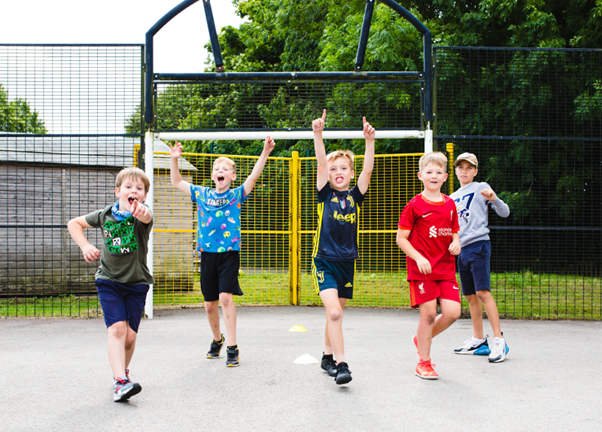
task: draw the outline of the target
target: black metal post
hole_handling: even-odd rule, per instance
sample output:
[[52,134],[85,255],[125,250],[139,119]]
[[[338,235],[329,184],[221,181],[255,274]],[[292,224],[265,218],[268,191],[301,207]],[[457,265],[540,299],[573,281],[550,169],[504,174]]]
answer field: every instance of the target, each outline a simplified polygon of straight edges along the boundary
[[365,53],[367,45],[373,12],[375,0],[367,0],[366,5],[360,38],[356,58],[355,71],[361,71],[363,67],[365,57]]
[[210,0],[203,0],[203,2],[209,33],[212,51],[213,53],[215,66],[217,72],[223,72],[224,70],[222,57],[218,39],[213,15]]

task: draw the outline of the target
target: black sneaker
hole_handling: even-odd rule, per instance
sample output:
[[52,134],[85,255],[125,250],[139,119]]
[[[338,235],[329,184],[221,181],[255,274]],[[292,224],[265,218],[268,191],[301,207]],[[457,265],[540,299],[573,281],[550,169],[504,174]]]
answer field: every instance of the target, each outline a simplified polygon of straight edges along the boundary
[[344,362],[337,364],[337,369],[335,381],[337,385],[345,384],[351,381],[352,380],[351,373],[351,372],[348,367],[348,364]]
[[226,363],[227,367],[238,367],[239,365],[239,351],[237,346],[233,346],[235,347],[227,347],[227,359]]
[[219,357],[221,350],[225,340],[223,334],[221,335],[221,339],[218,343],[214,340],[212,340],[212,341],[209,352],[207,354],[207,359],[211,359]]
[[323,355],[321,362],[321,368],[328,373],[329,376],[334,377],[336,376],[337,370],[337,366],[335,361],[334,360],[332,355],[329,356]]
[[137,383],[132,383],[129,379],[123,380],[117,377],[114,382],[114,402],[124,401],[137,394],[141,391],[141,386]]

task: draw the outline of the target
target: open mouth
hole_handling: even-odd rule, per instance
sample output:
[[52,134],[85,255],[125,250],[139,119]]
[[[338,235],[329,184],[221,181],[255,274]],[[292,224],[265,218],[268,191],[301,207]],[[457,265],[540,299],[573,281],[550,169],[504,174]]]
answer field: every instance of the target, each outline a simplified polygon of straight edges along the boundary
[[134,197],[129,197],[128,200],[128,202],[130,206],[132,205],[134,201],[138,201],[138,199]]
[[218,183],[219,182],[225,181],[224,180],[224,176],[217,176]]

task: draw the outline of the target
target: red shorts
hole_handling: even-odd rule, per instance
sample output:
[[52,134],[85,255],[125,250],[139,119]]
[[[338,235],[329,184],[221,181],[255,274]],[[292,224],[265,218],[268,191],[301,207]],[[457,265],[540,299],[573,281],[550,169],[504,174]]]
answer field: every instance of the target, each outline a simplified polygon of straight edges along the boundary
[[460,303],[460,294],[459,286],[456,280],[440,280],[436,281],[432,280],[409,280],[410,288],[411,307],[416,308],[421,304],[437,299],[445,299],[455,301]]

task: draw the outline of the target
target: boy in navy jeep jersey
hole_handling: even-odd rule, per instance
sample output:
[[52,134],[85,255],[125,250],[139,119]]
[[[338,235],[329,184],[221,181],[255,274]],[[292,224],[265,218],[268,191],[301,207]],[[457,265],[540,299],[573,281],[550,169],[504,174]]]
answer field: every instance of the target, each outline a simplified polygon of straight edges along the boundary
[[355,267],[355,261],[358,257],[358,220],[360,209],[369,185],[374,163],[375,129],[363,118],[363,133],[366,141],[366,145],[363,169],[355,186],[349,191],[350,180],[354,177],[353,153],[349,151],[336,151],[326,155],[322,135],[326,114],[324,109],[322,117],[313,121],[314,141],[317,160],[318,225],[314,240],[312,267],[312,274],[314,285],[324,304],[326,311],[325,345],[321,366],[330,376],[335,377],[336,384],[345,384],[351,381],[351,373],[345,360],[342,326],[343,311],[347,300],[352,298]]

